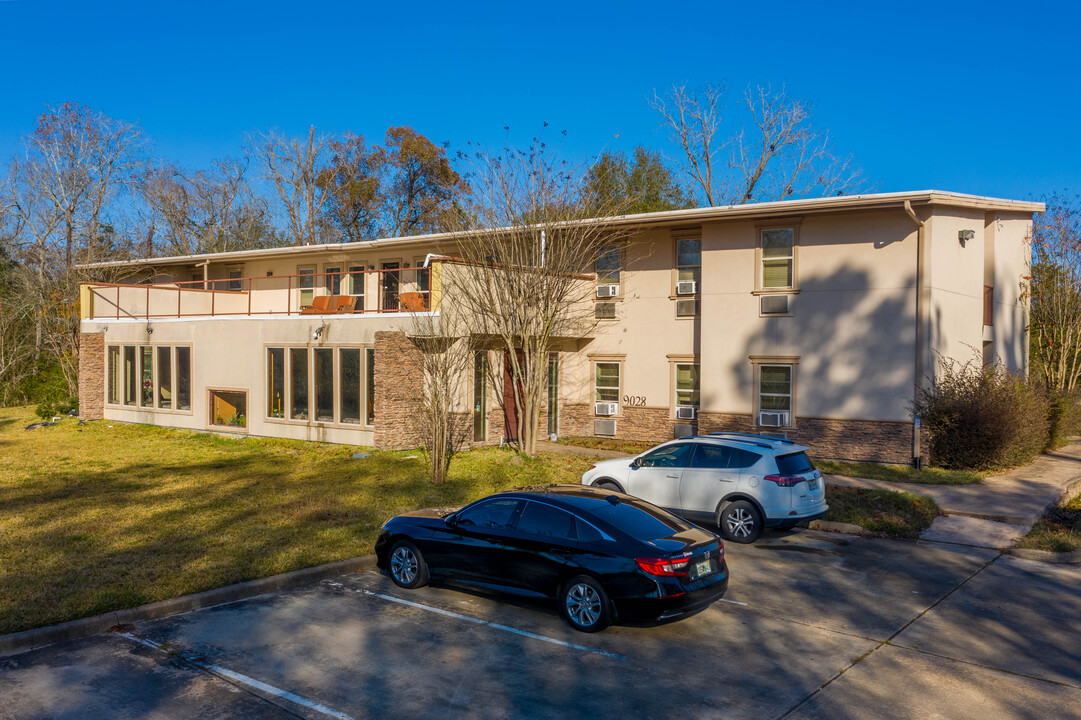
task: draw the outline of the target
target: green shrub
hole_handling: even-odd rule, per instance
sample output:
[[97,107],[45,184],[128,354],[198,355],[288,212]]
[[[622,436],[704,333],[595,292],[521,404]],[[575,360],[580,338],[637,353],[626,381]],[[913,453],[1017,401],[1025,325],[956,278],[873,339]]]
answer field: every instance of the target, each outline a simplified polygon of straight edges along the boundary
[[69,397],[66,401],[48,402],[42,403],[37,406],[35,411],[38,416],[44,419],[48,419],[57,416],[63,416],[67,415],[73,410],[77,412],[79,406],[77,397]]
[[946,360],[941,363],[939,375],[930,389],[922,392],[914,406],[914,413],[920,417],[928,440],[932,464],[949,469],[989,470],[1017,466],[1030,461],[1044,450],[1048,442],[1049,418],[1049,401],[1043,393],[1000,365],[984,367],[977,358],[966,363]]
[[1068,444],[1070,436],[1081,435],[1081,398],[1078,394],[1066,395],[1050,392],[1049,397],[1049,405],[1048,420],[1049,424],[1047,450],[1058,448]]

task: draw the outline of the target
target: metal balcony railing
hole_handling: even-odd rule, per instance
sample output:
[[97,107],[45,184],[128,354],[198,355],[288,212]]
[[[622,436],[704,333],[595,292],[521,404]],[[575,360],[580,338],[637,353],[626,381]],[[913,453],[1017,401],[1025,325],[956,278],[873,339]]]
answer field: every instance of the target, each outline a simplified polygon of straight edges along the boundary
[[432,311],[432,280],[439,272],[438,262],[428,267],[362,270],[356,269],[320,273],[316,272],[258,277],[217,278],[207,280],[141,284],[83,283],[81,293],[82,315],[83,319],[166,318],[272,315],[345,314],[369,314]]

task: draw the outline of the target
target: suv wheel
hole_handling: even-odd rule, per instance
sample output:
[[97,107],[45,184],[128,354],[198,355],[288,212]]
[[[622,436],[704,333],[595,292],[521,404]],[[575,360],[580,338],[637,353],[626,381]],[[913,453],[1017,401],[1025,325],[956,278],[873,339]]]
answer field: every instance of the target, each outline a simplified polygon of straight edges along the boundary
[[718,513],[718,524],[725,538],[735,543],[746,544],[752,543],[760,537],[763,527],[762,516],[753,504],[745,500],[738,500],[724,505]]

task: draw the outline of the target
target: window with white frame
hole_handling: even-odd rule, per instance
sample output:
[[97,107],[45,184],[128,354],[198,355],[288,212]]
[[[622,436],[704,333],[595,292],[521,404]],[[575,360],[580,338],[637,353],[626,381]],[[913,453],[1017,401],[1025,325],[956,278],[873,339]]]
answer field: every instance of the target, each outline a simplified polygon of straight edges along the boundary
[[759,420],[760,424],[790,425],[792,416],[793,378],[794,365],[768,364],[760,364],[758,368],[759,380]]
[[[677,238],[676,243],[677,294],[695,294],[701,292],[701,238]],[[693,286],[686,284],[693,282]]]
[[700,372],[698,364],[688,363],[676,363],[675,368],[675,397],[677,406],[689,406],[698,407],[700,402]]
[[242,280],[243,276],[243,267],[232,267],[227,270],[229,280],[226,288],[230,291],[236,291],[238,292],[243,290],[243,284]]
[[310,307],[313,303],[315,291],[315,272],[316,268],[313,266],[306,266],[304,267],[298,267],[298,273],[297,286],[299,289],[299,307],[302,308]]
[[619,286],[621,282],[621,250],[619,246],[613,245],[606,245],[601,247],[596,260],[595,267],[598,286],[614,285]]
[[599,403],[618,403],[620,392],[620,362],[595,362],[595,401]]
[[760,250],[761,262],[761,273],[760,280],[761,288],[765,290],[774,289],[788,289],[794,287],[794,258],[795,232],[794,228],[772,228],[761,230]]
[[358,265],[350,265],[348,268],[348,294],[358,298],[355,304],[355,308],[358,312],[364,310],[365,283],[364,264]]

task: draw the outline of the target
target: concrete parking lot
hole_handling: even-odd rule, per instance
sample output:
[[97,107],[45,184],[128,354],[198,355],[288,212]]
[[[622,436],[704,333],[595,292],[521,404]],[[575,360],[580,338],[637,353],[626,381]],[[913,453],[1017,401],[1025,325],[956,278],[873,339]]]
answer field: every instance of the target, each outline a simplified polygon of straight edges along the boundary
[[753,546],[727,546],[732,579],[727,600],[692,618],[660,627],[614,627],[593,636],[571,631],[552,608],[436,587],[404,592],[376,572],[355,573],[307,587],[141,624],[107,634],[0,658],[0,718],[446,718],[689,717],[758,718],[1081,718],[1081,593],[1081,569],[1003,557],[995,550],[942,543],[908,543],[803,531],[770,534]]

